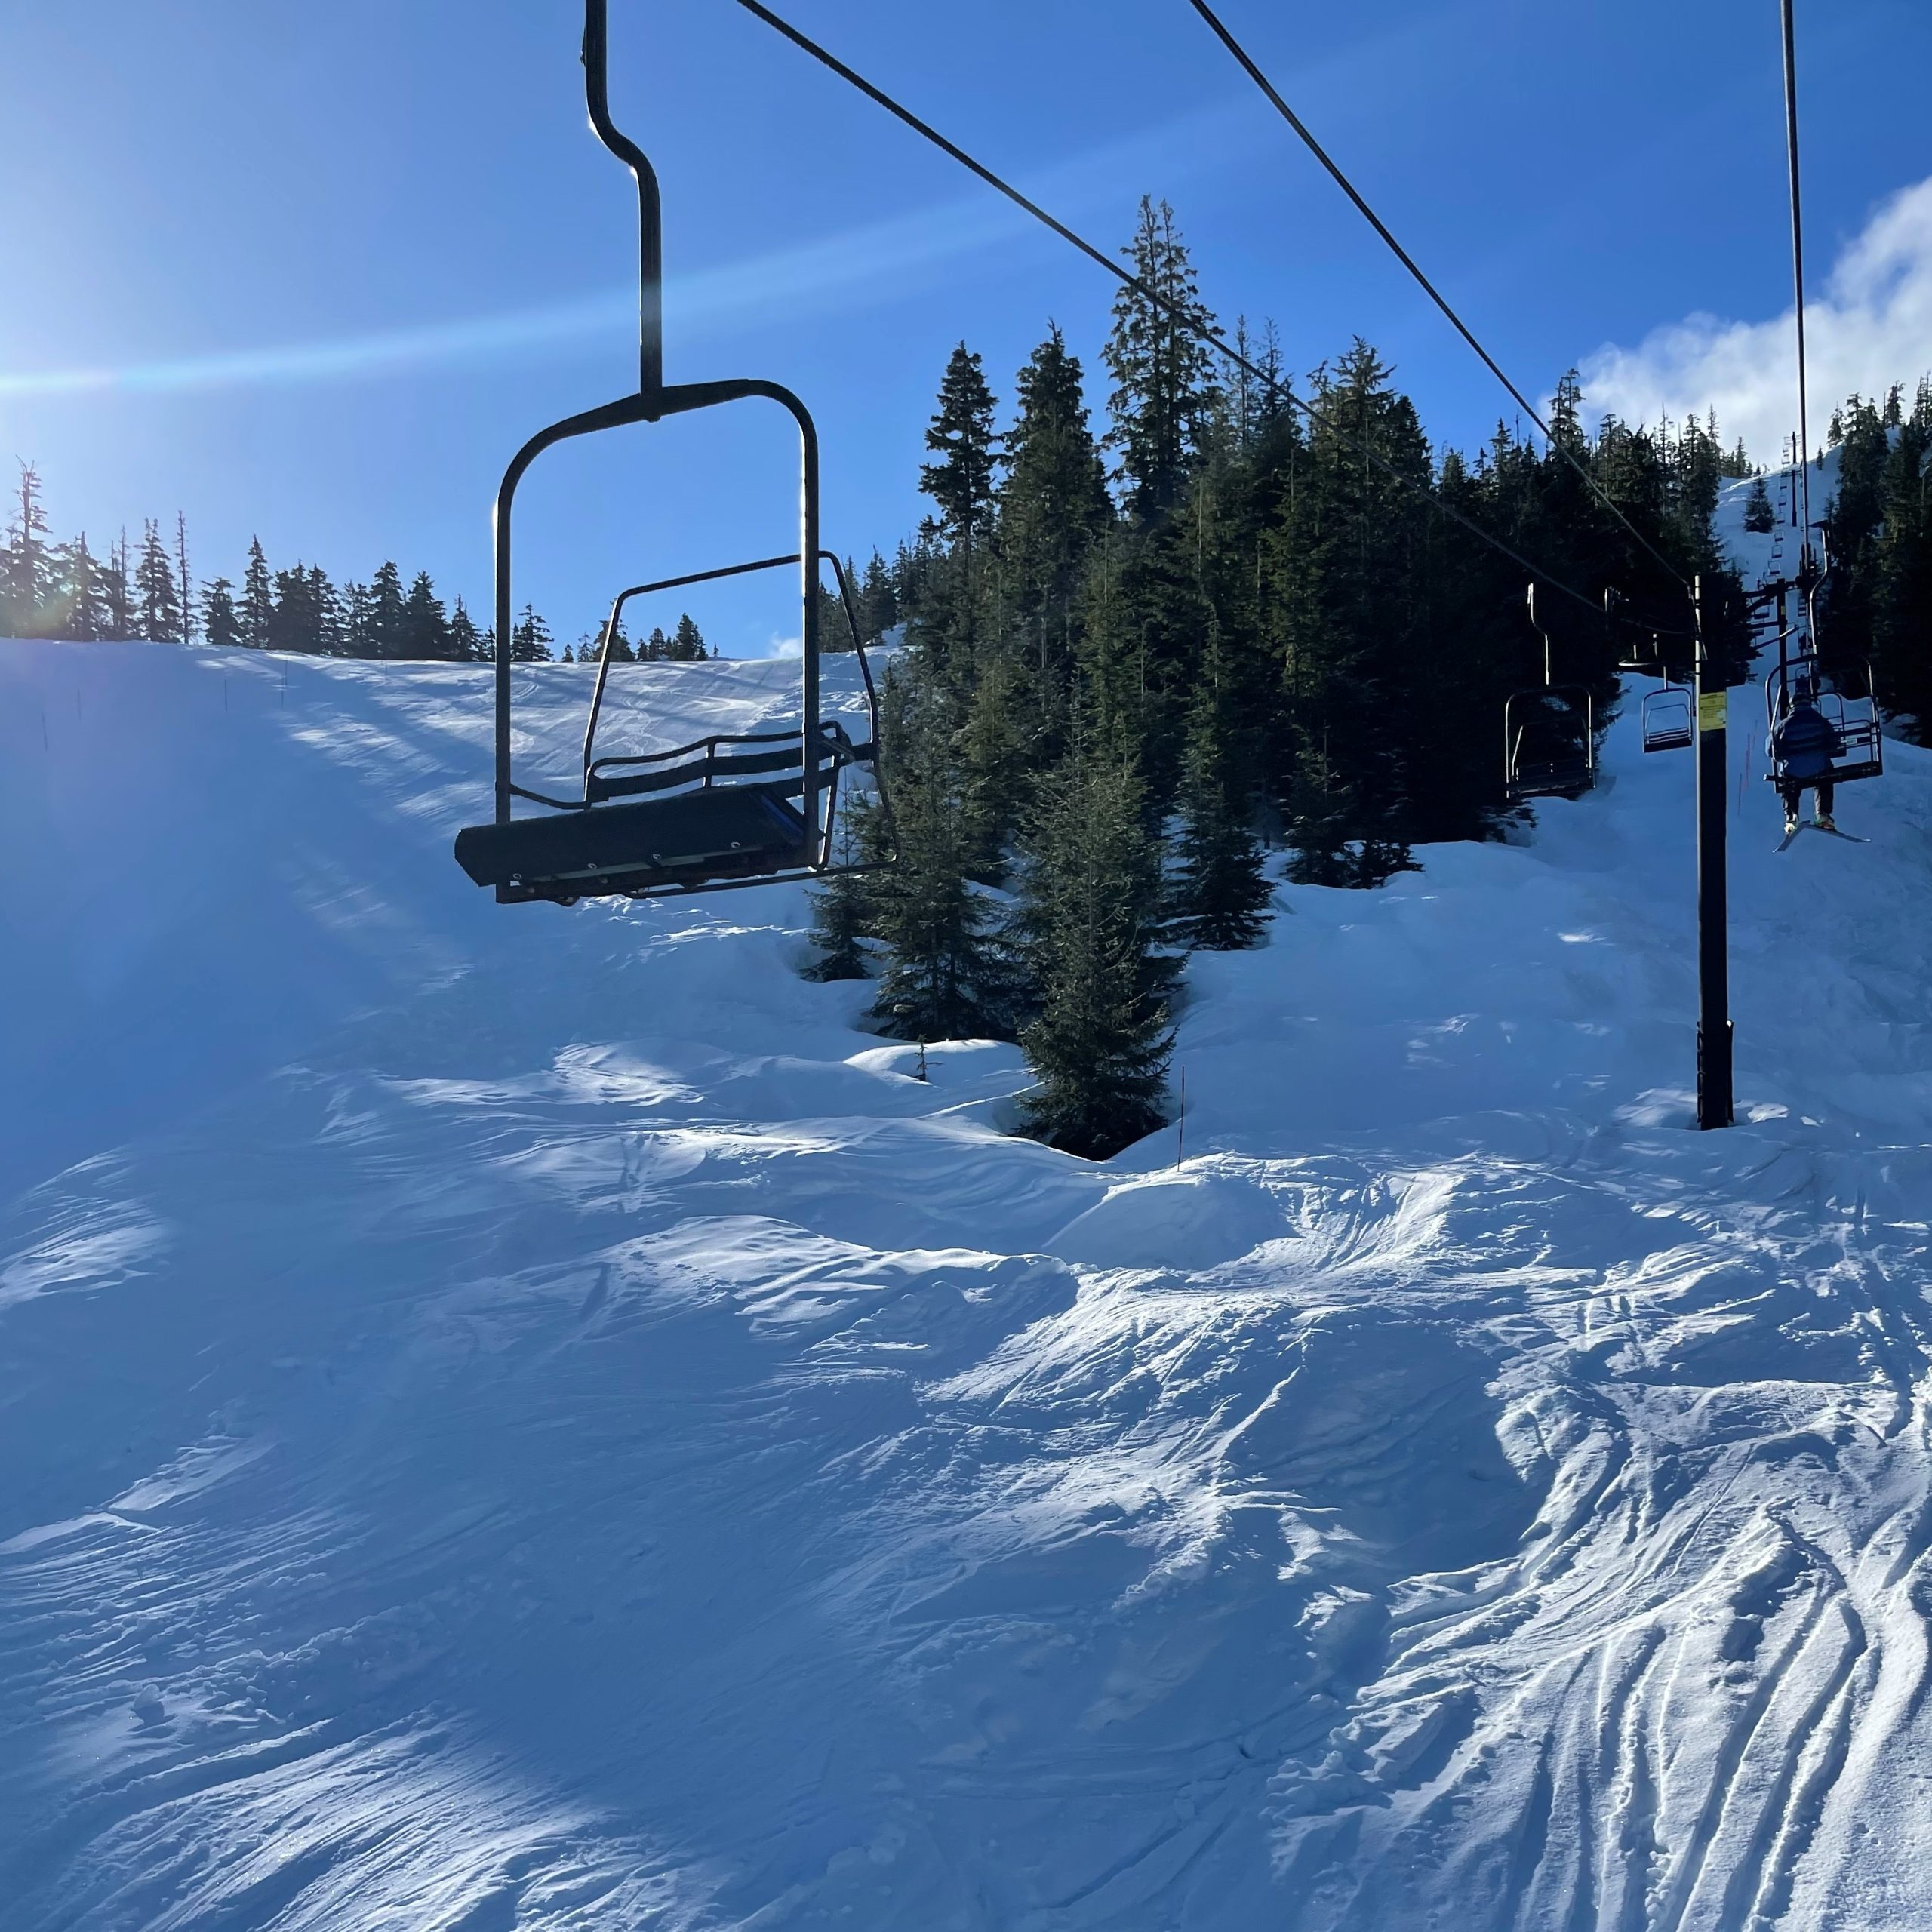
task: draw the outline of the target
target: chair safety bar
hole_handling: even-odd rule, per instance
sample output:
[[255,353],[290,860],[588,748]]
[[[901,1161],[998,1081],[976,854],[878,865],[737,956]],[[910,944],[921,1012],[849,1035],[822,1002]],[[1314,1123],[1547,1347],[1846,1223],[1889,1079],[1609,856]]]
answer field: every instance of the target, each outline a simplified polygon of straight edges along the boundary
[[[598,673],[582,748],[586,799],[590,799],[595,743],[607,688],[612,650],[626,606],[633,598],[790,565],[801,561],[796,552],[632,586],[620,592],[613,602],[600,638]],[[857,657],[866,694],[872,743],[876,743],[879,728],[878,697],[869,662],[857,627],[850,584],[841,562],[834,551],[820,550],[818,560],[830,565],[838,585],[840,601],[851,649]]]

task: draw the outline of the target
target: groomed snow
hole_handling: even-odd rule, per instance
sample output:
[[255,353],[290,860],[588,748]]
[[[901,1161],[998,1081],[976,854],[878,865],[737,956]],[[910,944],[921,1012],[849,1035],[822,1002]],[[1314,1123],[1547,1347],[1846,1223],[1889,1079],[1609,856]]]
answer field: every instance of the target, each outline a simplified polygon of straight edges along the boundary
[[[0,1267],[0,1894],[8,1932],[638,1932],[638,1928],[1906,1928],[1932,1924],[1926,1603],[1932,1503],[1928,1431],[1932,755],[1894,745],[1887,778],[1842,798],[1858,846],[1807,833],[1780,857],[1758,730],[1734,730],[1734,964],[1741,1124],[1693,1131],[1690,765],[1611,731],[1605,784],[1511,845],[1444,847],[1377,894],[1289,888],[1265,950],[1195,959],[1180,1035],[1188,1121],[1098,1168],[1001,1133],[1025,1071],[1009,1047],[937,1047],[929,1084],[858,1023],[866,989],[801,980],[803,894],[783,888],[658,906],[498,909],[457,873],[448,841],[485,800],[486,672],[294,662],[155,647],[11,644],[0,651],[8,1214]],[[665,737],[785,712],[791,668],[641,666],[626,682]],[[585,674],[519,672],[536,762],[566,763]]]

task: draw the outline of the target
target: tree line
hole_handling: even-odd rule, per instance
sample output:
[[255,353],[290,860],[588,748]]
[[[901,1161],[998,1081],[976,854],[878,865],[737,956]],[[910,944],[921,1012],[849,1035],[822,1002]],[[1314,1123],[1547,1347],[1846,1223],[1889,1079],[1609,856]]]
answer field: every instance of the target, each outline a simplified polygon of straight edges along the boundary
[[[1189,951],[1254,944],[1272,915],[1275,870],[1307,885],[1371,888],[1409,866],[1419,842],[1499,836],[1517,818],[1503,795],[1500,718],[1509,694],[1543,682],[1544,643],[1526,620],[1524,572],[1438,512],[1422,491],[1594,599],[1613,586],[1640,619],[1681,629],[1690,616],[1679,578],[1701,577],[1713,642],[1742,661],[1742,589],[1712,534],[1721,485],[1751,466],[1710,421],[1651,429],[1606,417],[1589,432],[1574,371],[1557,384],[1548,448],[1506,421],[1476,452],[1436,448],[1383,356],[1360,339],[1295,386],[1271,328],[1232,337],[1260,378],[1218,355],[1174,314],[1212,321],[1170,208],[1144,201],[1126,257],[1147,295],[1124,288],[1103,350],[1105,422],[1093,423],[1082,366],[1055,326],[1017,374],[1004,423],[980,357],[961,343],[943,372],[920,480],[933,512],[867,585],[866,629],[888,610],[906,641],[885,681],[883,722],[896,862],[888,871],[834,878],[817,894],[818,974],[872,978],[875,1022],[899,1037],[1017,1038],[1038,1077],[1026,1105],[1031,1131],[1058,1146],[1103,1157],[1163,1120],[1174,1000]],[[1583,614],[1552,634],[1555,678],[1592,688],[1602,716],[1614,700],[1619,647],[1608,626]],[[861,808],[845,856],[885,857],[885,816]],[[1584,469],[1639,536],[1592,495]]]
[[1854,394],[1832,419],[1829,441],[1839,450],[1838,483],[1823,518],[1829,571],[1821,594],[1820,649],[1826,665],[1855,689],[1862,690],[1867,668],[1878,701],[1920,743],[1932,743],[1932,488],[1928,488],[1928,460],[1932,458],[1932,376],[1919,381],[1912,408],[1906,412],[1902,386],[1892,387],[1883,404]]
[[[426,571],[407,582],[395,562],[385,561],[365,583],[334,583],[320,567],[302,563],[272,569],[258,538],[252,540],[238,584],[223,575],[198,584],[191,571],[186,517],[177,514],[171,534],[148,518],[137,546],[123,531],[97,553],[84,531],[63,540],[52,537],[38,469],[22,462],[0,550],[0,635],[91,641],[142,640],[376,660],[486,663],[494,659],[494,637],[473,620],[460,595],[447,606]],[[667,632],[660,626],[633,642],[620,624],[611,642],[614,661],[695,661],[714,655],[688,613]],[[512,657],[519,662],[594,657],[601,631],[558,651],[545,619],[527,603],[512,626]]]

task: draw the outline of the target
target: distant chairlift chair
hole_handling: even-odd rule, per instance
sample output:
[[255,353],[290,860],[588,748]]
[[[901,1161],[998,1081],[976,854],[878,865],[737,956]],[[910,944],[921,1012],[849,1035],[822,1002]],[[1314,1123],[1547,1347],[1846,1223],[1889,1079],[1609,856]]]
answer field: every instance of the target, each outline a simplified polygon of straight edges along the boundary
[[1597,764],[1593,694],[1587,685],[1557,685],[1553,679],[1550,635],[1538,617],[1535,584],[1530,584],[1527,596],[1527,615],[1544,644],[1544,685],[1515,694],[1506,700],[1505,718],[1505,793],[1512,804],[1542,797],[1574,797],[1595,785]]
[[1646,753],[1667,752],[1690,748],[1694,740],[1692,691],[1682,685],[1667,681],[1642,697],[1640,717],[1642,747]]
[[[818,441],[811,415],[797,396],[775,383],[746,379],[667,386],[663,381],[661,219],[657,181],[647,157],[611,123],[607,103],[607,0],[586,0],[583,53],[589,119],[601,141],[633,172],[639,198],[640,379],[637,392],[550,426],[527,441],[510,463],[497,494],[495,520],[495,811],[493,821],[460,831],[454,852],[465,872],[505,903],[543,900],[568,906],[586,897],[675,895],[860,870],[832,863],[841,776],[848,768],[876,765],[878,697],[853,617],[851,591],[835,555],[820,547]],[[604,629],[596,684],[583,742],[580,795],[558,798],[515,784],[512,776],[512,507],[518,484],[538,454],[566,439],[750,398],[777,401],[797,423],[801,448],[801,537],[797,552],[632,586],[617,597]],[[717,734],[663,753],[596,757],[594,746],[623,606],[638,595],[795,564],[800,568],[802,635],[801,727],[746,735]],[[832,562],[866,688],[870,722],[865,740],[856,742],[838,718],[820,715],[820,561]],[[517,801],[542,809],[514,816]]]

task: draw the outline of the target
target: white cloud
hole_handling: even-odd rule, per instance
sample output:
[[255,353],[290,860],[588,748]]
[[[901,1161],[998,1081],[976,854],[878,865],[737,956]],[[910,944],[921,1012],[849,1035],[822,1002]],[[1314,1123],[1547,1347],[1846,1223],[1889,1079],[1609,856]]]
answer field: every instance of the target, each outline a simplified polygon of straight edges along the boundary
[[[1932,365],[1932,179],[1903,190],[1882,205],[1832,267],[1823,298],[1807,300],[1806,312],[1813,446],[1820,444],[1832,407],[1853,392],[1880,395],[1895,382],[1912,386]],[[1742,434],[1755,460],[1771,463],[1796,423],[1794,312],[1788,309],[1774,321],[1744,323],[1700,314],[1654,331],[1635,349],[1607,345],[1586,361],[1581,371],[1590,408],[1634,421],[1680,420],[1715,408],[1727,441]]]

